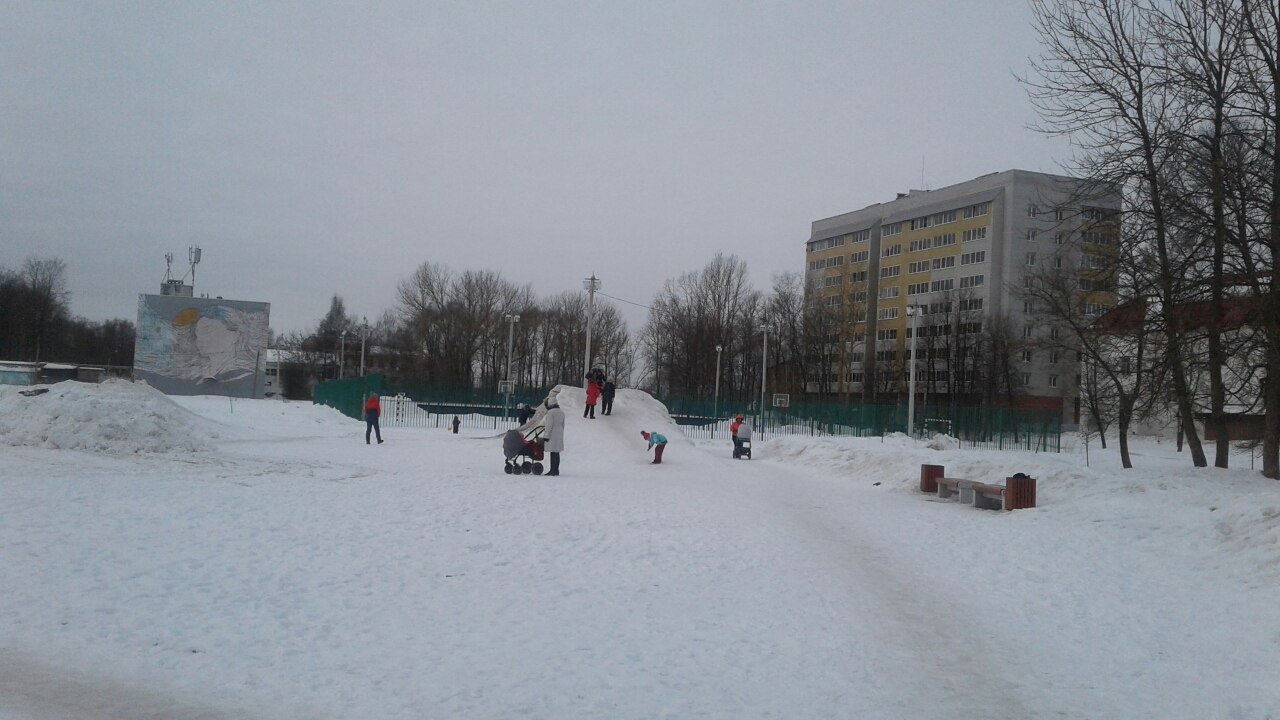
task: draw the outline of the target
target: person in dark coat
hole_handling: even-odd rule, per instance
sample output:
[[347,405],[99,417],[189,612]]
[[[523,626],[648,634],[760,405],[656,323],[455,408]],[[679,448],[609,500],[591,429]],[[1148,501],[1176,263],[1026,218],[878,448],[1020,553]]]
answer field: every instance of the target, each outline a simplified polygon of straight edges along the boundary
[[603,415],[610,415],[612,409],[614,396],[616,389],[615,384],[611,380],[605,382],[601,391],[601,410]]
[[525,425],[534,413],[534,409],[523,403],[517,404],[517,418],[519,425]]
[[366,444],[370,444],[370,433],[375,433],[379,444],[384,443],[380,435],[379,421],[380,411],[380,403],[379,398],[376,392],[370,392],[368,399],[364,406],[364,412],[367,424],[366,429]]
[[460,423],[460,419],[456,414],[452,422],[452,430],[454,434],[458,434]]

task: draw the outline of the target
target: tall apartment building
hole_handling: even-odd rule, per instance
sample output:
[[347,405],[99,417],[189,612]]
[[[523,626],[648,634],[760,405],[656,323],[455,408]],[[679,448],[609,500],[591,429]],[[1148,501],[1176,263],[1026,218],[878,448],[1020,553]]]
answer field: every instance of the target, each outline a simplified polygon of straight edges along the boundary
[[1077,361],[1066,340],[1018,291],[1040,275],[1070,273],[1071,286],[1083,294],[1089,312],[1101,313],[1115,303],[1108,255],[1114,253],[1120,200],[1116,191],[1101,191],[1075,178],[1011,169],[935,190],[902,192],[895,200],[814,222],[806,250],[807,276],[833,319],[822,364],[826,372],[809,375],[810,390],[853,394],[867,399],[905,392],[913,325],[917,352],[917,393],[976,393],[973,383],[991,369],[975,367],[975,363],[990,363],[990,353],[981,358],[978,339],[998,324],[1013,357],[1005,371],[1014,381],[1017,405],[1062,409],[1064,421],[1073,424],[1077,416]]

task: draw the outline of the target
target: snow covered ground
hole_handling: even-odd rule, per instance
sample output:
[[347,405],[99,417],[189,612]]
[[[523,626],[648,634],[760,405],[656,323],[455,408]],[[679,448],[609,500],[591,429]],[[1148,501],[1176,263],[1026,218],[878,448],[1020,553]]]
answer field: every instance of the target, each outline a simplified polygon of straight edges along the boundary
[[[1140,442],[1134,471],[1121,471],[1114,452],[1043,454],[932,449],[903,437],[855,439],[788,437],[757,443],[753,461],[733,461],[726,442],[689,442],[647,395],[621,390],[612,416],[582,419],[581,390],[564,389],[568,444],[560,478],[503,475],[501,441],[493,432],[384,429],[385,445],[365,445],[362,424],[308,403],[165,397],[143,386],[111,381],[95,387],[66,382],[35,398],[0,390],[0,719],[99,718],[1211,718],[1251,720],[1280,717],[1280,486],[1247,469],[1195,470],[1167,444]],[[1021,470],[1039,478],[1039,508],[1011,513],[980,511],[916,491],[921,462],[944,464],[948,475],[994,480]],[[672,440],[661,466],[651,466],[639,430],[659,430]]]

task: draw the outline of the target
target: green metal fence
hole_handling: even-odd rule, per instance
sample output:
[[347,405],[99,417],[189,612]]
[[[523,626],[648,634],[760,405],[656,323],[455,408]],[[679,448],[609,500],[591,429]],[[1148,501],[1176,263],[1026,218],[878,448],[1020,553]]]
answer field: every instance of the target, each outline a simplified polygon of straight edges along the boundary
[[[758,438],[781,435],[882,436],[894,432],[907,433],[908,410],[905,404],[874,404],[809,401],[793,402],[787,407],[768,407],[761,418],[758,405],[739,408],[698,397],[668,396],[658,397],[687,436],[707,439],[728,437],[728,419],[740,412],[750,418]],[[1060,411],[1050,409],[1031,409],[984,406],[919,405],[915,409],[913,435],[929,437],[941,433],[956,438],[962,447],[1059,452],[1062,428]]]
[[365,376],[324,382],[315,386],[312,402],[334,408],[348,416],[359,420],[363,419],[363,406],[369,392],[383,393],[384,378],[380,373]]
[[[906,404],[874,404],[815,401],[792,402],[789,407],[769,407],[761,418],[758,404],[743,407],[731,400],[686,396],[657,395],[687,436],[702,439],[728,438],[728,420],[740,412],[751,419],[757,438],[786,435],[877,437],[896,432],[908,432]],[[406,427],[448,427],[456,415],[464,428],[498,429],[513,426],[516,403],[536,404],[546,397],[551,388],[519,387],[509,397],[489,389],[443,385],[385,384],[381,375],[326,382],[315,387],[315,402],[336,408],[358,420],[368,391],[377,391],[389,399],[402,396],[394,405],[404,409],[398,414],[390,402],[384,412],[383,425],[399,424]],[[996,406],[953,406],[932,404],[916,406],[914,436],[931,437],[938,432],[956,438],[962,447],[1057,452],[1061,451],[1061,414],[1058,410],[1009,408]]]

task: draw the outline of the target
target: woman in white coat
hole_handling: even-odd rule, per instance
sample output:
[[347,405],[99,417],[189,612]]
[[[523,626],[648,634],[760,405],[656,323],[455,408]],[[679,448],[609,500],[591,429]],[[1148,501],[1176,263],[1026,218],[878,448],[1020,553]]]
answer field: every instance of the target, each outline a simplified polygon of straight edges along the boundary
[[554,398],[550,398],[545,402],[548,409],[544,416],[543,421],[547,436],[544,450],[550,454],[550,468],[547,475],[554,476],[559,475],[560,454],[564,448],[564,435],[565,415]]

